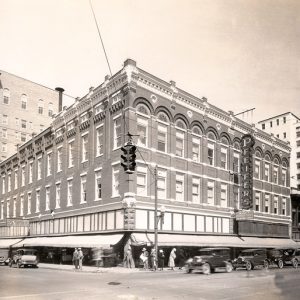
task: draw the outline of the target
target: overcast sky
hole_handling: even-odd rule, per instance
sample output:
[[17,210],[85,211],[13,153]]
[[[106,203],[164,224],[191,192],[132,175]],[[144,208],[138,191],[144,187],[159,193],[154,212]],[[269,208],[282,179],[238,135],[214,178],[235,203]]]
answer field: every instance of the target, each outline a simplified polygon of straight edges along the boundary
[[[113,73],[121,69],[124,61],[128,58],[136,60],[139,67],[167,81],[174,80],[178,87],[198,97],[207,97],[209,102],[227,111],[232,110],[237,113],[254,107],[253,122],[289,111],[300,117],[300,0],[294,0],[108,0],[92,0],[93,5]],[[0,69],[53,88],[60,86],[65,89],[66,93],[75,97],[86,95],[90,86],[99,86],[109,72],[88,0],[0,0]]]

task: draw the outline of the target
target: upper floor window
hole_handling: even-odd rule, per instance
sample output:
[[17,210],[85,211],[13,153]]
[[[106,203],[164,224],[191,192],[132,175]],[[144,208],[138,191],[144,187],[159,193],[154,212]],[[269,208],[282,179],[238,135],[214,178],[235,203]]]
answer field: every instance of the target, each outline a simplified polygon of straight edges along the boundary
[[61,185],[62,184],[58,183],[56,185],[56,204],[55,208],[58,209],[56,208],[60,208],[61,194]]
[[157,195],[159,199],[166,199],[166,185],[167,171],[162,169],[158,169],[157,174]]
[[13,198],[13,217],[15,218],[16,217],[17,205],[17,199],[15,198]]
[[260,205],[261,197],[261,193],[259,192],[255,192],[255,211],[260,211]]
[[29,162],[28,177],[28,182],[31,183],[33,182],[33,161],[31,161]]
[[177,120],[176,123],[176,156],[183,157],[184,157],[184,148],[185,132],[186,128],[185,123],[181,120]]
[[25,182],[26,172],[25,166],[24,164],[21,168],[21,186],[25,186]]
[[198,178],[193,178],[192,181],[192,202],[195,203],[200,203],[200,179]]
[[39,99],[38,104],[38,112],[39,114],[43,114],[44,106],[44,101],[41,99]]
[[102,199],[102,180],[101,171],[96,171],[95,174],[95,200],[99,200]]
[[104,129],[103,125],[102,125],[96,129],[96,156],[99,156],[103,154],[103,150],[104,136],[104,132],[103,128]]
[[158,132],[157,133],[157,150],[163,152],[167,152],[167,137],[169,120],[167,115],[165,114],[166,113],[160,112],[157,117],[159,124],[158,122],[157,128]]
[[276,123],[278,127],[279,124],[279,119],[276,119]]
[[261,161],[257,159],[255,159],[254,172],[254,176],[255,178],[260,179],[261,167]]
[[32,198],[31,195],[30,191],[27,195],[27,214],[31,214],[31,200]]
[[176,174],[176,200],[179,201],[184,201],[184,175],[182,174]]
[[51,117],[52,117],[53,113],[54,113],[53,108],[53,104],[51,101],[48,106],[48,116]]
[[227,165],[228,153],[227,155],[228,151],[227,148],[223,147],[221,147],[221,168],[223,169],[227,169]]
[[221,184],[221,199],[220,203],[221,207],[227,207],[228,205],[228,185],[226,184]]
[[209,165],[215,165],[215,157],[214,159],[215,153],[215,139],[216,141],[215,135],[211,132],[210,131],[207,135],[208,142],[207,143],[207,157]]
[[286,117],[283,117],[283,122],[285,125],[286,121]]
[[7,125],[8,123],[8,115],[4,114],[2,116],[2,124],[3,124]]
[[82,154],[82,162],[87,161],[88,159],[88,134],[85,134],[85,135],[81,137]]
[[137,113],[139,113],[146,116],[149,116],[150,114],[149,109],[145,106],[147,105],[142,104],[138,104],[136,108]]
[[147,196],[147,167],[143,166],[138,166],[137,169],[137,194],[143,196]]
[[74,150],[75,152],[74,145],[74,141],[70,141],[68,144],[68,166],[69,168],[73,166],[74,164]]
[[27,126],[26,122],[27,124],[26,120],[21,120],[21,128],[24,128],[24,130]]
[[269,194],[265,194],[265,213],[268,213],[269,211],[270,199],[270,195]]
[[9,173],[8,176],[8,183],[7,190],[9,193],[12,189],[12,184],[11,173]]
[[2,138],[5,138],[6,140],[7,136],[7,129],[6,128],[2,128]]
[[46,173],[48,177],[49,176],[52,174],[52,152],[51,152],[47,154],[47,169]]
[[274,214],[278,214],[278,196],[275,195],[274,197],[273,212]]
[[214,181],[208,181],[207,184],[207,204],[212,205],[214,205],[214,197],[215,189],[215,185]]
[[61,147],[57,149],[57,172],[63,171],[62,170],[63,154],[62,150],[63,148]]
[[262,126],[262,130],[265,130],[265,124],[263,122]]
[[3,90],[3,103],[5,104],[9,104],[10,100],[10,90],[6,88]]
[[14,174],[14,189],[17,189],[18,187],[18,169],[15,169]]
[[121,124],[121,117],[116,117],[118,118],[114,119],[114,149],[121,147],[122,140],[121,135],[122,131]]
[[27,109],[27,102],[28,100],[27,95],[23,94],[21,97],[21,108],[23,109]]
[[37,190],[36,193],[36,212],[35,210],[36,213],[40,212],[40,190]]
[[286,132],[283,133],[283,138],[286,138],[287,136]]
[[286,215],[286,198],[283,198],[282,201],[282,208],[281,213],[282,215]]
[[72,195],[73,197],[73,180],[71,179],[68,180],[67,189],[67,206],[72,206],[73,204]]
[[42,177],[42,157],[39,157],[37,160],[37,178],[39,181]]
[[88,120],[89,118],[88,113],[85,113],[81,115],[80,118],[80,124],[81,124]]
[[277,159],[274,160],[273,171],[273,182],[276,184],[278,184],[278,169],[279,169],[278,167],[279,163]]
[[85,176],[81,176],[81,192],[80,203],[86,203],[87,197],[86,181],[86,176],[84,175]]
[[0,206],[0,219],[3,220],[4,218],[4,202],[2,199]]
[[48,185],[46,188],[45,186],[46,194],[45,208],[46,212],[48,210],[50,210],[50,188]]
[[195,162],[200,162],[200,138],[196,137],[192,137],[192,160]]
[[119,170],[115,167],[113,167],[112,180],[112,196],[114,197],[119,196]]
[[270,122],[270,126],[272,129],[273,125],[272,121],[270,121]]

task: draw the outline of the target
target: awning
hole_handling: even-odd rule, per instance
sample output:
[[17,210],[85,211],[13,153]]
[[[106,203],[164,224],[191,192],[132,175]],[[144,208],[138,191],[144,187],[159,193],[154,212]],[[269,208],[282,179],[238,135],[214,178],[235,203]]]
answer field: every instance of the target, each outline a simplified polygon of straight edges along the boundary
[[[210,247],[228,247],[251,248],[267,248],[288,247],[297,248],[297,243],[290,239],[270,238],[248,237],[226,236],[202,235],[195,235],[173,234],[161,234],[161,232],[158,236],[158,246],[187,246]],[[136,233],[131,235],[132,243],[137,245],[142,244],[154,244],[154,234]]]
[[41,246],[52,247],[64,247],[69,248],[82,247],[88,248],[97,247],[110,248],[110,246],[115,244],[119,242],[122,238],[124,234],[116,234],[112,235],[90,235],[70,236],[48,237],[43,237],[27,238],[17,244],[13,245],[14,248],[19,247],[37,247]]
[[0,239],[0,248],[8,248],[21,241],[23,239]]

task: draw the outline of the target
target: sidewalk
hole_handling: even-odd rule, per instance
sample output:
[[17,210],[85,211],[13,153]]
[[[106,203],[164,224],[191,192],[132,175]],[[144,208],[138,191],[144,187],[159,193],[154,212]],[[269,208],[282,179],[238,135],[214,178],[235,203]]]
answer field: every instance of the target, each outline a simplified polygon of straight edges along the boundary
[[[149,269],[150,270],[145,270],[141,268],[127,268],[119,266],[115,267],[102,267],[98,268],[94,266],[83,266],[83,267],[82,271],[78,270],[76,270],[76,272],[92,273],[127,273],[148,272],[153,272]],[[46,269],[61,270],[75,272],[75,270],[74,266],[72,265],[55,264],[39,263],[38,266],[40,268]],[[166,271],[175,272],[165,268],[163,271],[164,272]],[[174,271],[183,271],[177,269]],[[162,272],[162,271],[155,271],[158,272]]]

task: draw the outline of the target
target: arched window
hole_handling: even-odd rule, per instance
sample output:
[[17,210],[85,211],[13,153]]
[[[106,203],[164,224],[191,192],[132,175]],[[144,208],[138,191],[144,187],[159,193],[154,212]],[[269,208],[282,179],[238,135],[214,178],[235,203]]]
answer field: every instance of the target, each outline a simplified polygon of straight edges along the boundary
[[220,139],[222,145],[221,146],[221,168],[223,169],[227,169],[228,167],[228,148],[229,142],[227,138],[223,137],[222,136],[221,141]]
[[167,152],[167,141],[168,129],[169,119],[167,115],[163,112],[160,112],[157,117],[158,121],[157,130],[157,150],[163,152]]
[[270,181],[270,162],[271,160],[269,155],[267,153],[265,156],[264,176],[264,180],[266,181]]
[[22,94],[21,99],[21,108],[23,109],[27,109],[27,99],[28,101],[27,96],[26,94]]
[[180,157],[184,157],[184,144],[186,132],[185,133],[186,129],[185,123],[181,120],[177,120],[175,125],[176,127],[176,144],[175,155]]
[[207,156],[208,164],[214,166],[215,164],[215,143],[216,137],[214,133],[212,132],[208,132],[207,137],[208,141],[207,142]]
[[141,146],[147,147],[148,139],[148,123],[149,117],[146,117],[150,115],[149,109],[144,104],[140,104],[136,106],[137,116],[137,132],[138,136],[137,139],[137,143],[140,147]]
[[279,168],[279,162],[277,158],[276,157],[273,161],[273,182],[276,184],[278,184],[278,180]]
[[233,147],[235,150],[240,150],[240,144],[238,142],[234,142]]
[[3,103],[5,104],[9,104],[10,98],[10,90],[6,88],[3,90]]
[[202,133],[200,128],[197,126],[193,126],[192,131],[192,160],[195,162],[200,162],[200,157],[201,141],[200,137],[201,133]]
[[201,133],[202,133],[200,128],[197,126],[193,126],[192,131],[192,133],[197,135],[201,135]]

